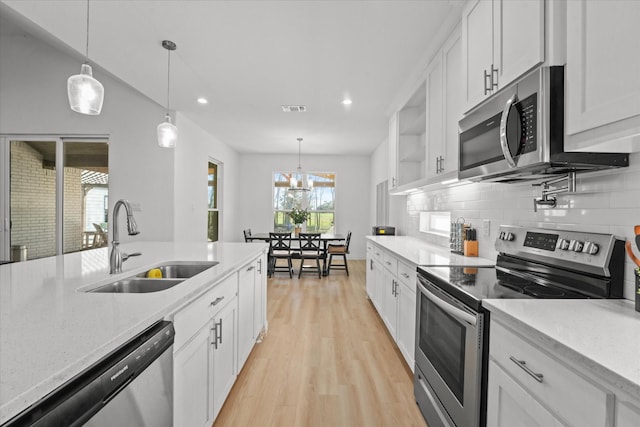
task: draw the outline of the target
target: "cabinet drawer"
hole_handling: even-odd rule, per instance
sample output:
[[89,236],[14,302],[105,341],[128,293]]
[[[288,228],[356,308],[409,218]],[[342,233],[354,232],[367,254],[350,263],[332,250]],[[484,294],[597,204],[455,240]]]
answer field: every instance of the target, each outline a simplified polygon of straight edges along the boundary
[[[490,357],[542,404],[571,425],[580,426],[597,426],[612,425],[612,407],[614,396],[584,378],[570,368],[540,350],[535,346],[493,320],[490,327]],[[534,378],[536,374],[542,374],[541,378]]]
[[230,276],[217,284],[210,290],[174,315],[174,327],[176,331],[174,346],[174,350],[177,350],[193,336],[200,328],[204,324],[208,321],[222,308],[237,295],[238,276],[236,272]]
[[383,250],[378,247],[377,245],[373,244],[371,246],[371,256],[375,259],[382,263],[383,261]]
[[397,276],[398,267],[398,263],[397,258],[396,258],[387,252],[383,252],[383,263],[384,267],[388,270],[395,276]]
[[398,276],[399,280],[409,287],[415,291],[417,276],[416,266],[404,263],[405,262],[398,262],[397,265]]

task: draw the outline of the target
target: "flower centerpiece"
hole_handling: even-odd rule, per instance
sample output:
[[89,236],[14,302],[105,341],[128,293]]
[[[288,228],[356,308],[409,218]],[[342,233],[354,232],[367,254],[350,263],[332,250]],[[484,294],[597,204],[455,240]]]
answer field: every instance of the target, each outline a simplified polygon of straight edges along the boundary
[[305,223],[311,214],[305,209],[293,208],[289,213],[291,220],[295,225],[295,235],[298,236],[301,230],[300,224]]

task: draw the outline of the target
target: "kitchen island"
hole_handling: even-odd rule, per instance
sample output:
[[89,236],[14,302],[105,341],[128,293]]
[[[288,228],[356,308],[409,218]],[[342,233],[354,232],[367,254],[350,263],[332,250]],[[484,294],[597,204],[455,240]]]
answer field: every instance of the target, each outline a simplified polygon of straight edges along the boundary
[[[123,273],[109,276],[107,247],[54,257],[0,266],[0,423],[3,423],[95,363],[113,350],[160,319],[171,318],[174,313],[212,288],[214,284],[232,274],[244,265],[265,253],[267,245],[263,243],[190,243],[133,242],[120,245],[123,252],[142,252],[142,256],[131,258],[124,264]],[[85,292],[107,283],[143,272],[156,265],[171,261],[218,261],[217,265],[169,289],[159,292],[134,294]]]

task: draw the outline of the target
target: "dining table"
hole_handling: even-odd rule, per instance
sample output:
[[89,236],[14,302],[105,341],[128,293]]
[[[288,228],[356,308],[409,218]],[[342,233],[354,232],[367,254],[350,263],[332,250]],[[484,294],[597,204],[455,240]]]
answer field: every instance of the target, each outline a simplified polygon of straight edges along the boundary
[[[333,233],[320,233],[320,240],[323,246],[323,263],[322,272],[323,276],[328,276],[327,265],[327,247],[330,242],[344,242],[347,237],[341,234]],[[259,232],[257,233],[253,233],[249,236],[245,237],[247,241],[263,241],[268,243],[270,240],[269,232]],[[299,249],[293,246],[294,242],[299,241],[298,237],[292,233],[292,250],[294,254],[293,257],[296,258],[296,253]]]

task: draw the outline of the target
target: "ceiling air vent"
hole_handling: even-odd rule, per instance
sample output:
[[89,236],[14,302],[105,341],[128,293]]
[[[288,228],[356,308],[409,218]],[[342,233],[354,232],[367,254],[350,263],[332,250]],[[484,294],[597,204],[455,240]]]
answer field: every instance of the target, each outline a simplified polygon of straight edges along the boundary
[[285,112],[306,112],[307,110],[306,106],[302,105],[282,105],[282,111]]

